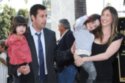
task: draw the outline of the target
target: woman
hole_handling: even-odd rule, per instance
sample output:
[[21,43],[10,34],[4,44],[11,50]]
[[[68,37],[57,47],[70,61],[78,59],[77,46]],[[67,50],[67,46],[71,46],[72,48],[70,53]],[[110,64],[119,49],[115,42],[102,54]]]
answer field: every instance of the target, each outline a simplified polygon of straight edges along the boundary
[[[123,39],[123,35],[119,33],[118,34],[116,28],[117,30],[118,19],[118,15],[116,9],[112,7],[108,6],[103,9],[101,17],[102,31],[103,34],[101,35],[96,35],[96,37],[93,44],[92,49],[92,56],[90,57],[81,58],[77,56],[73,57],[75,58],[75,64],[78,66],[82,65],[83,61],[84,63],[90,61],[95,61],[94,63],[97,73],[97,77],[95,81],[95,83],[112,83],[113,74],[113,70],[112,66],[113,61],[116,57],[116,53],[117,53],[121,45]],[[71,50],[73,51],[74,47],[73,46]]]

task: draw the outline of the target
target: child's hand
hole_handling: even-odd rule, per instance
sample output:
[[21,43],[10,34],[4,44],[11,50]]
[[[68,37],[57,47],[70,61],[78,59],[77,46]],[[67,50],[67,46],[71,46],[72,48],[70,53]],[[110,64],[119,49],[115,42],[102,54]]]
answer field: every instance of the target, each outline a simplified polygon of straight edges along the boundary
[[26,65],[24,69],[24,70],[23,74],[26,75],[30,73],[30,69],[29,65]]
[[30,69],[29,65],[22,65],[24,66],[20,66],[18,69],[18,73],[19,72],[22,74],[26,75],[30,73]]
[[[76,61],[74,62],[77,67],[78,65],[78,67],[82,65],[83,63],[83,61],[81,57],[76,57],[78,58],[74,60]],[[77,54],[77,56],[78,56],[78,55]]]
[[87,62],[88,58],[89,57],[81,57],[77,55],[76,59],[75,60],[75,65],[79,67],[80,66],[86,62]]

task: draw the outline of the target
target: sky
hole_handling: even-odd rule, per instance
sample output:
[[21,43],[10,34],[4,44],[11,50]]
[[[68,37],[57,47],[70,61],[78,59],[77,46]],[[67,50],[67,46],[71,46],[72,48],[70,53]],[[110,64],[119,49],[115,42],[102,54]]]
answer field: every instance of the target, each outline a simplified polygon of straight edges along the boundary
[[41,3],[42,5],[42,0],[28,0],[28,1],[27,5],[24,0],[0,0],[0,5],[8,4],[6,5],[10,6],[11,6],[11,7],[16,9],[17,12],[19,9],[28,9],[29,10],[32,5],[35,4],[39,3],[40,4]]

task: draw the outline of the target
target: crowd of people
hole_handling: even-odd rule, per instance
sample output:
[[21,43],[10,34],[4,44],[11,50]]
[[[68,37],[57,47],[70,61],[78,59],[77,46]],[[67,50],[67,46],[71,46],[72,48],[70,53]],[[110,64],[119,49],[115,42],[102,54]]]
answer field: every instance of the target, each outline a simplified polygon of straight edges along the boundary
[[[70,23],[67,18],[63,18],[59,20],[58,29],[60,33],[60,38],[57,42],[55,32],[45,27],[46,26],[47,18],[47,11],[46,7],[40,4],[36,4],[31,7],[29,14],[30,14],[31,22],[28,27],[25,17],[21,16],[15,16],[12,20],[11,29],[12,29],[11,33],[8,37],[8,38],[4,40],[0,40],[0,77],[1,83],[119,83],[119,80],[117,75],[115,75],[115,69],[113,65],[115,59],[117,59],[117,53],[119,50],[121,45],[124,38],[124,35],[123,35],[117,31],[118,25],[118,15],[117,11],[114,7],[108,6],[103,9],[101,15],[95,14],[93,14],[89,16],[81,16],[80,18],[76,19],[76,21],[73,27],[71,27]],[[73,28],[73,31],[70,29]]]

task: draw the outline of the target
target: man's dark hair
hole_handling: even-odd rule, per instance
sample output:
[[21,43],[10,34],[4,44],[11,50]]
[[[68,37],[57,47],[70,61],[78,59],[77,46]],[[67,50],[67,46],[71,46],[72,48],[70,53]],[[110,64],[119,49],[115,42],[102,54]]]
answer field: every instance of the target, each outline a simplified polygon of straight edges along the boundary
[[68,20],[66,19],[62,19],[58,22],[61,23],[64,27],[66,29],[70,29],[70,24]]
[[39,10],[46,10],[46,7],[44,5],[38,4],[36,4],[32,6],[30,10],[30,17],[31,15],[36,16],[38,11]]

